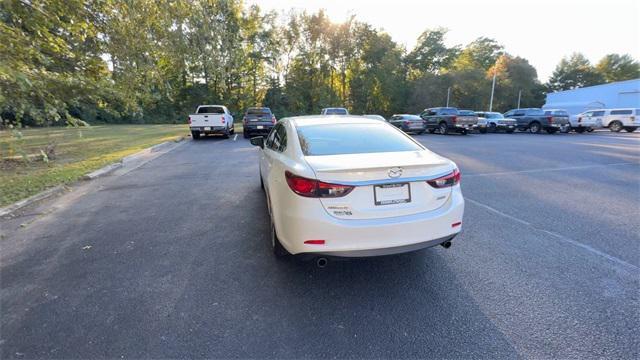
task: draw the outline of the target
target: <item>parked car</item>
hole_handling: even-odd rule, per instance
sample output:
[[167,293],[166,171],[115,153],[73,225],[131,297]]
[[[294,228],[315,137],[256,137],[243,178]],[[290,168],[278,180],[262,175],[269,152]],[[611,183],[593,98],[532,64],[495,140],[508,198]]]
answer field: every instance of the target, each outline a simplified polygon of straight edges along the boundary
[[538,108],[523,108],[519,109],[514,109],[510,110],[503,115],[507,118],[512,118],[516,120],[518,130],[523,131],[528,131],[532,133],[538,133],[542,130],[544,130],[550,134],[554,133],[569,125],[568,117],[562,116],[557,117],[550,115],[546,115],[542,109]]
[[366,115],[361,115],[367,118],[373,119],[381,121],[387,121],[383,116],[375,114],[364,114]]
[[478,122],[477,129],[482,133],[504,131],[507,133],[512,133],[515,131],[517,122],[515,119],[509,119],[504,117],[501,113],[497,112],[477,112],[475,113],[478,117]]
[[473,114],[465,113],[461,115],[456,107],[438,107],[426,109],[419,115],[425,122],[426,128],[430,133],[434,133],[437,129],[441,134],[445,135],[452,131],[465,135],[476,127],[478,119],[474,112],[469,112]]
[[[544,114],[548,116],[552,116],[554,124],[559,122],[562,123],[560,130],[563,133],[567,133],[571,131],[570,118],[569,114],[566,110],[560,109],[544,109]],[[564,121],[566,118],[566,124]]]
[[640,125],[640,109],[636,108],[620,108],[616,109],[606,109],[603,117],[602,124],[604,127],[608,127],[612,132],[619,132],[623,129],[628,132],[634,132]]
[[228,138],[230,134],[234,134],[233,117],[227,108],[221,105],[201,105],[197,107],[195,114],[189,115],[188,121],[193,140],[199,139],[201,135],[219,134],[226,138]]
[[327,255],[346,257],[357,257],[393,254],[411,251],[440,244],[448,248],[453,238],[460,232],[465,203],[460,189],[460,172],[455,163],[430,151],[409,136],[399,131],[389,124],[359,116],[336,117],[302,116],[280,120],[266,139],[259,137],[252,138],[251,143],[261,148],[259,156],[260,182],[265,191],[271,223],[270,230],[271,244],[276,255],[296,254]]
[[243,117],[243,137],[248,138],[254,135],[267,135],[271,130],[277,121],[275,116],[268,107],[249,107]]
[[570,116],[570,124],[572,130],[578,133],[582,133],[585,131],[593,131],[593,129],[602,127],[605,110],[589,110],[574,116]]
[[421,117],[417,115],[405,114],[395,114],[387,121],[392,125],[403,130],[403,131],[408,133],[412,132],[414,133],[421,134],[425,132],[426,128],[425,121]]
[[323,108],[321,111],[321,115],[349,115],[349,113],[347,109],[345,108],[335,108],[331,107],[333,108]]

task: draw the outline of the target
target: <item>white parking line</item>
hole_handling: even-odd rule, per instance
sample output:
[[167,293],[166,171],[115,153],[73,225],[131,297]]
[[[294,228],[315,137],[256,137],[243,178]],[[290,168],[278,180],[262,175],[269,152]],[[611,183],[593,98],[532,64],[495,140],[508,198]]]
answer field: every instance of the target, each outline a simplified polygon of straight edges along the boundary
[[515,174],[528,173],[549,172],[556,171],[579,170],[594,168],[603,167],[613,166],[636,165],[640,165],[640,163],[624,162],[626,163],[620,163],[604,164],[594,165],[574,166],[570,167],[550,168],[536,169],[516,171],[500,172],[487,173],[483,173],[463,175],[465,177],[490,176],[511,175]]
[[236,141],[238,136],[236,133],[233,139],[233,141]]
[[580,248],[622,266],[636,271],[640,271],[640,268],[634,265],[616,257],[603,252],[592,247],[554,232],[538,228],[526,221],[505,213],[492,207],[469,198],[465,196],[465,200],[473,204],[481,207],[494,213],[519,223],[529,227],[537,231],[543,232],[565,242]]

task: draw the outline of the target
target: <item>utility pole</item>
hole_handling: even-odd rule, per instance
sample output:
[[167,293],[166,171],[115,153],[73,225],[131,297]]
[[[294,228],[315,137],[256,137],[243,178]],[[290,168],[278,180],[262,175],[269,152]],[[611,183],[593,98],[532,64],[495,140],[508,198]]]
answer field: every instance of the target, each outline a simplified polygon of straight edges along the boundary
[[519,109],[520,109],[521,97],[522,90],[519,90],[518,98],[517,107]]
[[452,88],[448,87],[447,92],[447,96],[446,107],[449,107],[450,93],[450,89]]
[[489,111],[490,113],[492,110],[492,106],[493,102],[494,94],[496,79],[497,71],[494,65],[494,71],[492,85],[490,100]]

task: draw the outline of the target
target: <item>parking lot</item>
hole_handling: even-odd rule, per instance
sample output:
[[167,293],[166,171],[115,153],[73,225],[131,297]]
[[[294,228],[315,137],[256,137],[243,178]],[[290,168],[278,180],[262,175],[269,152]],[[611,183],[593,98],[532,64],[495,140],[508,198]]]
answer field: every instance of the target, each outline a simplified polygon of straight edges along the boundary
[[437,247],[403,255],[332,262],[322,270],[311,263],[273,258],[269,241],[269,220],[258,177],[257,149],[240,136],[230,139],[212,138],[183,142],[177,148],[131,171],[80,185],[63,196],[28,209],[16,218],[0,220],[4,235],[0,260],[2,318],[0,336],[1,358],[138,358],[211,357],[234,358],[387,358],[391,357],[472,358],[532,357],[537,358],[638,358],[640,354],[640,221],[640,134],[597,132],[585,134],[536,135],[527,133],[414,136],[430,149],[455,161],[462,171],[462,189],[467,202],[462,233],[449,249]]

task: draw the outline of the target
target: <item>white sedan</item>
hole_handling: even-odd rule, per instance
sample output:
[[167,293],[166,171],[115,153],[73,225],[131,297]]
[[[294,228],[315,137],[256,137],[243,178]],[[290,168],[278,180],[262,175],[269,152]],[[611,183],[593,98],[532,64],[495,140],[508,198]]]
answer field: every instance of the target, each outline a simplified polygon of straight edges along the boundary
[[460,187],[460,173],[455,163],[432,152],[416,141],[391,125],[375,120],[357,116],[340,117],[322,116],[306,116],[281,119],[266,138],[256,137],[251,139],[252,144],[260,147],[260,180],[265,191],[271,222],[271,241],[275,255],[303,254],[351,257],[386,255],[411,251],[440,244],[449,248],[451,240],[461,231],[464,203]]

